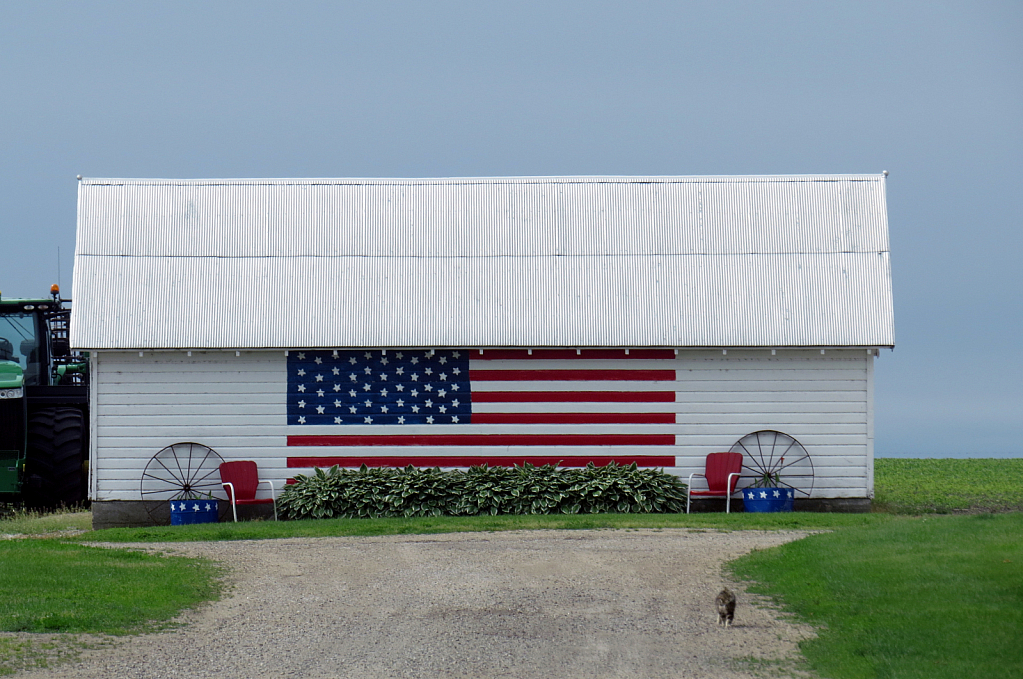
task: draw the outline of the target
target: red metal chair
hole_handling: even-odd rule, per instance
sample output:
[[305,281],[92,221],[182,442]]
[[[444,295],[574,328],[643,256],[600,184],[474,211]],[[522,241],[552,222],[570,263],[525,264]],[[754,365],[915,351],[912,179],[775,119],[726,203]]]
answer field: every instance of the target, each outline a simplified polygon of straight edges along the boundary
[[[730,513],[730,500],[741,473],[743,455],[733,451],[707,454],[705,466],[705,474],[694,473],[690,475],[687,492],[687,515],[690,510],[691,497],[717,497],[726,499],[726,513]],[[706,478],[708,490],[693,490],[693,481],[694,477]]]
[[[227,492],[233,511],[234,521],[237,522],[237,505],[253,505],[273,503],[275,522],[277,517],[275,490],[271,481],[258,479],[258,473],[257,464],[253,461],[232,461],[222,463],[219,468],[223,487]],[[270,486],[271,498],[255,498],[258,485],[266,482]]]

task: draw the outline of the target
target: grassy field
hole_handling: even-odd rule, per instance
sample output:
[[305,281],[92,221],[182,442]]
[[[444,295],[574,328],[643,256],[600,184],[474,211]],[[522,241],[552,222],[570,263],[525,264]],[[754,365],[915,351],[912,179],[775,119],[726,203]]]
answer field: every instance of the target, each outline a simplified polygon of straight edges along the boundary
[[[0,673],[72,655],[84,643],[74,633],[120,633],[150,629],[183,609],[217,595],[216,569],[212,564],[86,547],[72,541],[140,542],[391,535],[467,531],[582,529],[694,528],[714,530],[801,529],[833,531],[744,557],[731,566],[736,576],[752,580],[755,589],[775,599],[786,610],[821,629],[819,637],[802,645],[809,665],[823,677],[1023,677],[1023,652],[1017,638],[1023,626],[1023,513],[1023,460],[935,460],[877,459],[875,465],[876,501],[872,514],[754,514],[519,516],[271,522],[121,529],[86,532],[91,516],[86,512],[42,516],[10,511],[0,521],[0,536],[22,534],[45,539],[0,540],[0,573],[4,573],[0,598],[0,630],[60,631],[64,636],[0,636]],[[114,590],[130,593],[124,600]]]
[[1023,511],[1023,458],[1013,459],[902,459],[883,458],[875,460],[875,489],[874,510],[900,514]]

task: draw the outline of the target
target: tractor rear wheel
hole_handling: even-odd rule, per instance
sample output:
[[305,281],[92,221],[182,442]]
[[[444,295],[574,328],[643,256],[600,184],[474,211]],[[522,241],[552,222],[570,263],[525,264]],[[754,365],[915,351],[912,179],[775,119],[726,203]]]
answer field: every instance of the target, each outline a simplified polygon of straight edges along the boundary
[[31,414],[28,421],[27,480],[25,491],[26,504],[37,507],[56,507],[62,505],[72,505],[82,502],[85,498],[84,441],[84,419],[81,411],[74,408],[59,407],[42,409]]

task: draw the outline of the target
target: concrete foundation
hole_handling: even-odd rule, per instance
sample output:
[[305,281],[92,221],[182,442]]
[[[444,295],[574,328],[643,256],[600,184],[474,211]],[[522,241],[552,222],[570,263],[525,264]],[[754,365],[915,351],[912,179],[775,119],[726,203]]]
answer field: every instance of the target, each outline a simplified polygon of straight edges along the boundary
[[[169,501],[154,505],[141,501],[93,501],[91,505],[93,516],[93,529],[101,529],[119,527],[134,527],[170,524],[170,516]],[[238,506],[238,521],[259,519],[273,520],[273,505]],[[230,504],[224,500],[219,500],[219,522],[233,522],[233,516]],[[146,504],[150,504],[152,517],[147,509]]]
[[[810,499],[795,499],[793,506],[794,511],[811,512],[861,513],[869,513],[871,509],[871,500],[867,498],[814,498]],[[725,512],[725,501],[721,499],[693,499],[691,507],[691,511],[695,513],[710,512]],[[741,512],[745,510],[741,498],[731,498],[731,512]]]
[[[163,503],[155,507],[152,518],[143,501],[93,501],[92,506],[94,529],[159,525],[170,525],[170,515],[168,503]],[[794,503],[794,511],[813,512],[868,513],[871,509],[871,500],[867,498],[840,498],[836,499],[797,499]],[[273,520],[273,510],[272,505],[238,506],[238,520]],[[695,513],[710,512],[725,512],[724,500],[699,499],[693,500],[691,511]],[[220,501],[220,522],[231,522],[233,518],[230,505],[225,501]],[[731,512],[744,512],[742,499],[732,498]]]

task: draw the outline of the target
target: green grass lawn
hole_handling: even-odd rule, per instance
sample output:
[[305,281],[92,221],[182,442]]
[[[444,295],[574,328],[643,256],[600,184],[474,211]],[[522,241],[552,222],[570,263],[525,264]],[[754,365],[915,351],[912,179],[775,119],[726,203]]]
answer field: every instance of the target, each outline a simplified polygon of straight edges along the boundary
[[96,634],[115,635],[152,630],[172,619],[185,609],[217,597],[220,590],[219,566],[206,560],[159,556],[128,549],[109,549],[73,544],[50,539],[0,540],[0,632],[62,633],[70,636],[62,640],[0,637],[0,675],[24,668],[45,665],[47,659],[71,656],[81,643],[75,634]]
[[769,595],[786,610],[819,629],[819,637],[800,645],[811,667],[825,677],[844,679],[887,677],[931,679],[981,677],[985,679],[1023,677],[1023,513],[904,518],[869,526],[853,526],[744,556],[729,566],[737,577],[755,582],[750,590]]

